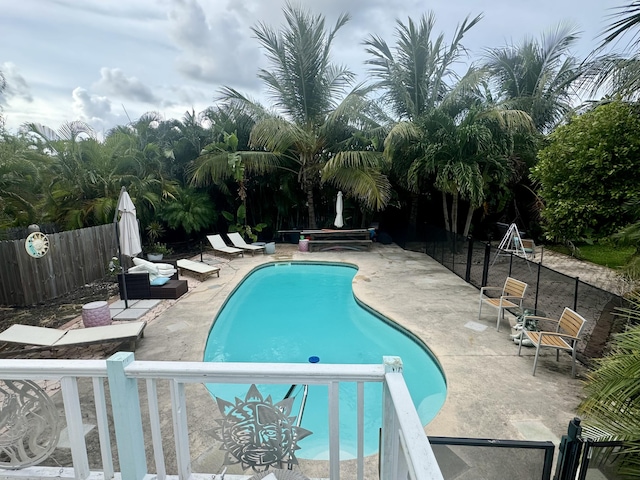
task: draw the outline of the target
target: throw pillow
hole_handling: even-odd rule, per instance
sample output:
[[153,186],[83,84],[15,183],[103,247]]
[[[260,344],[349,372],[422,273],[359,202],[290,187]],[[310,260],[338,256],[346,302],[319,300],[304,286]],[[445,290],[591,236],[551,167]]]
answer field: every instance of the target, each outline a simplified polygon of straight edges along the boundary
[[167,277],[155,277],[150,283],[151,286],[161,286],[166,284],[170,279]]

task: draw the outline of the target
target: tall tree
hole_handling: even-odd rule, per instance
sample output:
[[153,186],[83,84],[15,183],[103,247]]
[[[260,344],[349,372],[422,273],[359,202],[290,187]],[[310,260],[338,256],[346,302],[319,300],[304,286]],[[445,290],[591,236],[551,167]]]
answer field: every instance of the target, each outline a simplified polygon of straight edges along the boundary
[[482,19],[481,14],[472,19],[466,18],[457,28],[450,43],[445,42],[444,34],[435,35],[435,14],[431,12],[422,16],[416,24],[410,17],[406,24],[396,20],[396,30],[397,42],[393,50],[381,37],[374,35],[369,36],[364,43],[371,58],[365,62],[371,66],[369,70],[374,80],[374,88],[382,90],[382,100],[400,122],[389,133],[385,141],[385,155],[391,162],[393,171],[401,186],[412,192],[412,202],[409,222],[411,232],[415,232],[418,213],[418,195],[424,191],[425,182],[418,181],[416,177],[410,178],[409,173],[414,162],[421,156],[410,147],[400,148],[405,143],[407,133],[411,132],[420,136],[418,121],[420,117],[432,112],[441,104],[458,80],[452,65],[466,52],[461,42],[465,34]]
[[542,35],[540,39],[526,38],[519,44],[512,44],[502,47],[488,50],[485,54],[484,66],[489,70],[498,93],[497,101],[503,103],[508,109],[525,111],[530,115],[538,131],[545,133],[550,131],[573,110],[573,88],[584,70],[577,58],[571,54],[571,49],[579,38],[576,28],[569,24],[560,23]]
[[[310,13],[287,3],[284,9],[285,25],[279,32],[262,23],[252,29],[266,53],[270,67],[259,71],[258,76],[264,81],[277,113],[270,113],[235,90],[227,87],[222,92],[224,100],[229,104],[251,109],[256,113],[257,123],[251,133],[250,144],[256,151],[269,152],[284,156],[290,161],[289,168],[296,173],[300,185],[306,196],[309,228],[317,228],[314,193],[321,183],[323,170],[330,159],[336,164],[348,165],[352,175],[343,185],[347,191],[372,208],[381,209],[389,199],[389,185],[378,167],[383,157],[370,149],[356,151],[346,148],[354,132],[363,120],[355,106],[360,105],[366,93],[366,89],[356,88],[347,94],[355,75],[345,67],[332,63],[330,56],[333,41],[337,33],[350,20],[347,14],[340,15],[332,29],[326,31],[324,16]],[[328,173],[326,181],[337,181],[336,176]]]
[[[638,58],[638,46],[640,41],[638,29],[640,25],[640,1],[634,1],[627,4],[614,8],[614,13],[609,16],[611,21],[601,34],[602,42],[592,54],[591,59],[586,64],[587,68],[582,83],[582,87],[588,89],[592,95],[603,95],[636,101],[640,98],[640,58]],[[604,49],[615,45],[625,37],[629,38],[628,44],[622,53],[612,52],[601,54]]]

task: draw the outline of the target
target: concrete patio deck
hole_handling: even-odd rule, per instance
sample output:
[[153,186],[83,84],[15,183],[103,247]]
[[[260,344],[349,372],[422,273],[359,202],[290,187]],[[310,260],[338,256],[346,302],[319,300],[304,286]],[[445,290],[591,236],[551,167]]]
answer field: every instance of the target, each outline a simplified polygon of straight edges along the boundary
[[[427,344],[441,364],[447,379],[448,391],[444,407],[425,430],[428,435],[520,440],[549,440],[557,445],[574,415],[582,393],[581,376],[585,369],[578,365],[578,378],[572,379],[570,356],[561,354],[559,363],[552,352],[542,354],[535,377],[531,375],[533,349],[523,349],[523,357],[517,357],[517,346],[510,338],[508,328],[495,329],[495,310],[484,307],[482,318],[478,320],[478,290],[424,254],[406,251],[394,245],[374,244],[370,251],[299,252],[296,245],[278,244],[275,254],[250,256],[229,260],[207,254],[203,260],[221,267],[219,278],[210,278],[196,285],[188,293],[148,324],[145,337],[136,351],[136,359],[200,361],[213,319],[229,294],[252,269],[264,262],[302,260],[352,263],[360,268],[353,282],[353,290],[358,299],[392,320],[409,329]],[[192,440],[192,456],[199,459],[194,463],[194,471],[215,471],[222,454],[212,447],[211,436],[206,432],[195,433],[210,410],[211,398],[203,387],[189,391]],[[402,351],[388,354],[402,356]]]

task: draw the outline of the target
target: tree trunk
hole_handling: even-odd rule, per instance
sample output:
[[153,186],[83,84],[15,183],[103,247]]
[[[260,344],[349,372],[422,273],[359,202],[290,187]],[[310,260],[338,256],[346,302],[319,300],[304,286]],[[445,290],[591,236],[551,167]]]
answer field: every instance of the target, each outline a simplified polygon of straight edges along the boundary
[[451,211],[451,224],[452,230],[451,228],[452,233],[457,234],[458,218],[458,211],[459,197],[458,192],[454,192],[453,195]]
[[309,220],[308,219],[309,229],[313,230],[318,228],[317,227],[315,216],[315,212],[313,193],[313,186],[308,184],[307,189],[307,201]]
[[475,211],[475,207],[470,202],[468,209],[463,235],[465,238],[468,236],[472,219],[474,211]]
[[411,193],[411,201],[409,221],[407,236],[407,240],[412,240],[416,238],[418,213],[419,195],[415,193]]
[[446,231],[451,231],[451,229],[449,221],[449,214],[448,209],[446,192],[442,191],[442,202],[444,218],[445,228]]

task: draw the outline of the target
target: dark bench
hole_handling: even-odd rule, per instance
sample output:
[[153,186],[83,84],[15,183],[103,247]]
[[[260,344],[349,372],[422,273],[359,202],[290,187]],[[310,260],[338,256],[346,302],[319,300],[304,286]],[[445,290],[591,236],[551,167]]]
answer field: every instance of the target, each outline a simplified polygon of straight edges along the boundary
[[352,239],[329,240],[324,239],[320,240],[309,240],[309,251],[313,251],[314,247],[317,247],[317,249],[323,251],[335,249],[344,249],[359,250],[368,249],[372,243],[372,240]]
[[[188,291],[188,285],[187,280],[180,280],[177,271],[167,283],[161,286],[150,286],[149,274],[143,273],[124,274],[126,277],[126,283],[127,299],[176,299],[180,297]],[[123,274],[118,274],[118,281],[121,299],[123,299],[123,287],[122,280]],[[167,261],[165,260],[161,263],[170,263],[177,269],[176,261]]]

